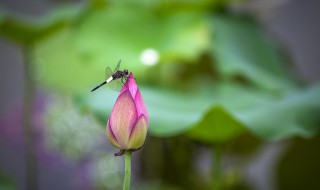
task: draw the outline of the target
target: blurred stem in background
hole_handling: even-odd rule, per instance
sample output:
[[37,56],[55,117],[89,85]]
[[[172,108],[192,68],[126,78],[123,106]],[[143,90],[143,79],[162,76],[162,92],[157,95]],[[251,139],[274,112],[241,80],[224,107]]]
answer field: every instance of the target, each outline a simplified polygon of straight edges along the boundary
[[[35,92],[36,84],[32,77],[33,66],[31,56],[35,44],[40,41],[47,38],[49,36],[65,27],[70,23],[80,23],[82,19],[86,17],[92,10],[101,7],[105,7],[104,0],[92,0],[79,7],[71,5],[68,12],[62,16],[51,19],[52,13],[40,19],[34,19],[32,23],[28,19],[17,17],[10,13],[5,12],[0,18],[0,35],[3,35],[22,46],[22,51],[24,64],[24,91],[23,102],[22,125],[24,138],[25,162],[25,189],[30,190],[38,190],[38,171],[35,141],[35,131],[33,125],[33,111]],[[52,12],[59,12],[58,8]]]
[[212,152],[212,170],[211,168],[212,176],[212,189],[215,190],[222,190],[221,175],[221,147],[218,145],[214,146],[213,145]]
[[123,186],[123,190],[129,190],[130,188],[131,172],[131,159],[132,151],[128,150],[126,150],[125,153],[125,173]]
[[33,125],[33,108],[34,104],[35,86],[35,82],[32,78],[31,74],[32,70],[32,64],[31,55],[32,47],[29,45],[25,45],[22,50],[23,54],[24,68],[24,89],[23,104],[22,123],[24,139],[25,169],[25,189],[30,190],[38,190],[38,173],[37,158],[35,144],[35,133]]

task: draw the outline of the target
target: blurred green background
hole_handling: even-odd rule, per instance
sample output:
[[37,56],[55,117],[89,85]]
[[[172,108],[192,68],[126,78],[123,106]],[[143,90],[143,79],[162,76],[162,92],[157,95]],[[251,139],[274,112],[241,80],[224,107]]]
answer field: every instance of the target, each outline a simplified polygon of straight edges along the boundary
[[[133,189],[142,190],[175,189],[211,189],[215,190],[238,189],[256,189],[260,190],[279,189],[319,189],[320,155],[318,148],[320,144],[320,99],[319,66],[313,66],[312,76],[303,73],[302,68],[309,68],[295,65],[298,58],[289,44],[272,30],[274,26],[268,22],[279,8],[293,1],[200,0],[180,1],[142,0],[132,1],[100,0],[82,1],[52,0],[32,2],[33,8],[28,13],[23,6],[15,10],[10,7],[18,7],[19,1],[0,4],[0,34],[3,45],[1,67],[9,69],[1,71],[5,77],[2,91],[1,128],[0,189],[121,189],[123,177],[123,158],[112,156],[117,150],[109,145],[105,137],[105,126],[110,112],[118,94],[106,87],[90,93],[91,88],[103,82],[105,67],[114,68],[118,61],[122,60],[121,68],[133,72],[148,110],[150,122],[148,137],[142,149],[133,155]],[[5,61],[11,48],[17,50],[14,60],[21,66],[16,67]],[[307,45],[312,36],[301,40]],[[312,1],[301,5],[312,7]],[[277,23],[290,25],[289,20]],[[303,32],[311,30],[301,25]]]

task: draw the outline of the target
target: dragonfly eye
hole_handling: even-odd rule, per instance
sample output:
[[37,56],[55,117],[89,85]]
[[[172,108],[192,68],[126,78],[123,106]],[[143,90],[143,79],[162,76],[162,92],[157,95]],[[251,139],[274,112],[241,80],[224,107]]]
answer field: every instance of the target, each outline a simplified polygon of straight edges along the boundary
[[124,72],[127,76],[128,74],[128,70],[126,69],[124,69]]

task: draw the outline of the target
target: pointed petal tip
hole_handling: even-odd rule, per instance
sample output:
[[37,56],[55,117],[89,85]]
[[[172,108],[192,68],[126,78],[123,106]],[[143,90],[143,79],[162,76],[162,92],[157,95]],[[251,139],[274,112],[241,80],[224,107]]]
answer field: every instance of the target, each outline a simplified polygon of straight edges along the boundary
[[135,79],[131,71],[130,73],[126,81],[126,82],[123,87],[120,93],[120,94],[124,92],[124,91],[128,89],[129,90],[132,97],[133,98],[135,97],[138,87],[136,83]]
[[128,144],[129,149],[138,149],[144,144],[147,133],[147,130],[148,126],[146,118],[142,115],[138,120],[131,132],[130,135]]
[[131,73],[130,71],[128,78],[134,78],[133,75],[132,71]]
[[129,89],[132,94],[131,90],[138,87],[135,86],[137,86],[134,78],[132,72],[130,72],[128,77],[120,92],[120,95],[125,91]]

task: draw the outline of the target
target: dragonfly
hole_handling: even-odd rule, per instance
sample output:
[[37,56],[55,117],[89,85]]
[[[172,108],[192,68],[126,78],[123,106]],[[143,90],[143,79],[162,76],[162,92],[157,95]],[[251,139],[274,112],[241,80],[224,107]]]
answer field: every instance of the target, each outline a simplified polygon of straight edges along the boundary
[[120,91],[122,87],[126,81],[128,77],[128,73],[129,73],[127,69],[122,70],[124,71],[119,70],[120,68],[121,60],[120,60],[117,65],[113,72],[110,68],[111,67],[107,67],[106,70],[106,80],[91,90],[91,92],[95,91],[96,90],[102,86],[106,84],[113,90],[118,91]]

